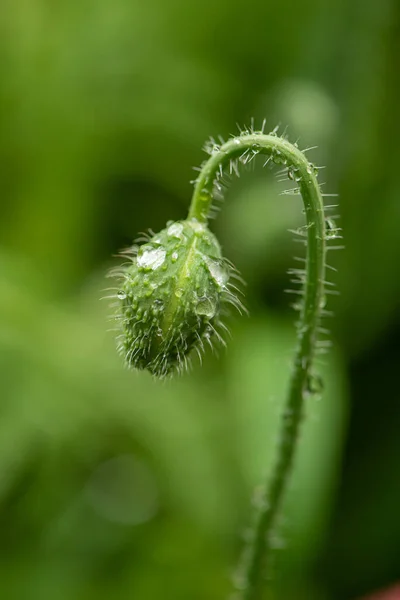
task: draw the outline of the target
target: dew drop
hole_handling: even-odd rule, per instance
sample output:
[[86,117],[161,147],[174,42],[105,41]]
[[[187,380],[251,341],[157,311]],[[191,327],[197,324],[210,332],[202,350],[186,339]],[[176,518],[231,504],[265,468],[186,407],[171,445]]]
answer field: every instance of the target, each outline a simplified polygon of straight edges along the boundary
[[318,175],[318,171],[319,171],[318,167],[313,164],[314,163],[309,163],[307,167],[307,173],[311,175],[312,174],[314,174],[316,176]]
[[158,268],[164,263],[166,255],[166,251],[162,248],[157,248],[153,249],[149,249],[145,250],[138,256],[137,261],[138,266],[154,270]]
[[177,253],[176,251],[172,253],[171,258],[171,260],[174,264],[177,260],[179,256],[178,253],[178,251]]
[[224,288],[229,279],[229,273],[228,269],[226,265],[223,260],[217,259],[213,259],[205,255],[204,259],[210,273],[212,277],[219,287]]
[[302,178],[300,171],[300,169],[296,167],[290,167],[288,171],[288,175],[289,179],[296,181],[296,182],[300,182]]
[[127,295],[123,290],[119,291],[118,290],[117,297],[118,299],[122,300],[126,299]]
[[154,300],[154,307],[159,311],[163,309],[164,305],[163,301],[160,299],[158,298]]
[[183,294],[183,292],[182,288],[177,288],[175,291],[175,295],[177,298],[181,298]]
[[323,391],[324,387],[324,384],[322,378],[318,375],[313,374],[309,374],[306,383],[306,392],[313,395],[315,394],[319,394]]
[[233,140],[233,143],[236,145],[240,145],[241,141],[240,143],[240,139],[236,138]]
[[286,158],[279,149],[275,149],[273,152],[272,157],[274,163],[278,165],[279,164],[285,164],[287,163],[287,159]]
[[201,234],[203,233],[205,228],[203,224],[198,221],[196,221],[198,220],[194,218],[190,220],[189,223],[192,228],[197,234]]
[[176,237],[174,238],[182,239],[182,233],[184,228],[182,224],[180,223],[174,223],[168,228],[167,233],[170,237]]
[[339,237],[338,232],[335,221],[331,218],[327,218],[325,221],[326,237],[328,239],[334,239],[338,237]]
[[211,194],[209,190],[207,188],[203,188],[199,194],[199,200],[203,202],[210,202],[211,198]]
[[204,316],[208,318],[212,318],[216,312],[216,302],[212,299],[208,297],[204,296],[199,298],[197,303],[195,309],[196,314],[200,316]]

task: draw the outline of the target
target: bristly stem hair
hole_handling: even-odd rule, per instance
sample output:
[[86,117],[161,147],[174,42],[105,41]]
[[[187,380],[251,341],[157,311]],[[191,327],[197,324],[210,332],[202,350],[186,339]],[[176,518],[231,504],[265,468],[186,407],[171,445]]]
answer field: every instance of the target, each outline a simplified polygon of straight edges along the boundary
[[272,534],[290,474],[299,438],[300,425],[304,416],[305,402],[313,377],[313,359],[316,351],[318,328],[325,301],[324,285],[325,277],[326,228],[322,195],[317,179],[317,170],[297,147],[275,133],[265,134],[261,132],[246,131],[220,145],[210,145],[210,158],[203,164],[196,182],[188,218],[194,219],[203,224],[207,224],[215,191],[219,188],[223,173],[228,169],[231,173],[237,171],[238,161],[245,164],[258,154],[265,155],[270,162],[284,166],[290,179],[294,180],[303,199],[306,224],[304,231],[307,246],[306,269],[301,275],[303,291],[298,328],[298,341],[280,428],[280,434],[275,465],[263,491],[252,526],[252,533],[245,549],[240,566],[240,580],[238,584],[238,597],[242,600],[260,600],[269,571],[272,546]]

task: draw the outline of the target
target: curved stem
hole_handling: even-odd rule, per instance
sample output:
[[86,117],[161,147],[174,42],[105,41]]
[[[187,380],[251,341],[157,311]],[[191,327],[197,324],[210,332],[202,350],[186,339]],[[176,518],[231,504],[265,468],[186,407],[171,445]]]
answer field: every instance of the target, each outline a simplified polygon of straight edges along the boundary
[[203,167],[197,180],[188,217],[206,223],[208,219],[215,187],[224,168],[230,165],[236,167],[234,161],[241,158],[243,162],[253,154],[265,154],[276,164],[287,165],[289,177],[296,181],[304,203],[306,222],[307,256],[300,319],[298,326],[298,344],[295,354],[286,403],[282,417],[279,442],[275,465],[257,507],[251,538],[245,550],[240,568],[239,596],[243,600],[259,600],[268,570],[272,544],[271,535],[287,484],[299,438],[300,425],[303,417],[305,399],[310,387],[312,363],[316,346],[318,325],[324,304],[325,254],[325,225],[323,201],[314,168],[299,149],[284,139],[272,134],[252,133],[234,137],[220,147],[216,147]]

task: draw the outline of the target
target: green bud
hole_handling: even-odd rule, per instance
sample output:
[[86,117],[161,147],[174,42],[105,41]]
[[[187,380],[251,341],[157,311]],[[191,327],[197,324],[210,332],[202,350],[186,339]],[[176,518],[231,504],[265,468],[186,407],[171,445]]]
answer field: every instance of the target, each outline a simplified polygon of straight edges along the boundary
[[233,292],[230,280],[235,270],[222,256],[220,246],[216,238],[205,225],[201,224],[195,219],[182,221],[167,223],[167,227],[153,236],[139,248],[134,246],[123,254],[131,259],[129,264],[115,273],[121,281],[117,294],[118,308],[117,317],[121,330],[118,340],[118,349],[123,355],[128,366],[148,370],[155,376],[164,377],[181,370],[187,365],[189,354],[194,350],[201,356],[205,341],[211,345],[213,340],[218,339],[223,342],[219,329],[224,326],[220,322],[222,302],[230,303],[240,310],[241,302]]

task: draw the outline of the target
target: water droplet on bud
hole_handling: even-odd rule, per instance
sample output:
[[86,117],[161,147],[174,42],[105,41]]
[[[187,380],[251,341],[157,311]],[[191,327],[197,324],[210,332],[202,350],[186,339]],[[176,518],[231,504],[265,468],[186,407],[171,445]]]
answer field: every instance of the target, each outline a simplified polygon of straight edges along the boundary
[[138,255],[137,262],[138,266],[141,267],[153,270],[155,270],[161,266],[164,262],[166,255],[166,251],[162,248],[153,248],[144,250]]
[[224,288],[229,279],[229,271],[226,265],[223,260],[209,258],[211,257],[204,256],[205,262],[212,277],[220,288]]
[[200,316],[204,316],[208,318],[212,318],[215,315],[217,306],[216,302],[212,299],[204,296],[199,298],[195,310],[196,314]]
[[168,236],[175,237],[179,239],[182,239],[183,225],[180,223],[174,223],[168,228],[167,232]]

